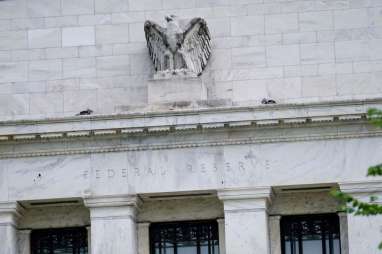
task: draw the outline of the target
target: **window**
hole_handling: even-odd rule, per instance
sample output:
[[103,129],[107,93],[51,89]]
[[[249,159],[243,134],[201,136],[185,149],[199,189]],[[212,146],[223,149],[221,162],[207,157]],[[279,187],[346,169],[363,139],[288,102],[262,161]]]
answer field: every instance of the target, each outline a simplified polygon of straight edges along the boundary
[[296,216],[287,216],[281,218],[281,223],[282,254],[341,254],[340,241],[339,217],[335,214],[329,214],[327,215]]
[[198,222],[187,222],[165,223],[155,223],[150,226],[150,236],[151,254],[219,254],[218,229],[217,221],[200,221]]
[[33,230],[31,234],[31,248],[32,254],[88,254],[88,249],[87,232],[86,228],[66,228],[62,229],[53,229]]

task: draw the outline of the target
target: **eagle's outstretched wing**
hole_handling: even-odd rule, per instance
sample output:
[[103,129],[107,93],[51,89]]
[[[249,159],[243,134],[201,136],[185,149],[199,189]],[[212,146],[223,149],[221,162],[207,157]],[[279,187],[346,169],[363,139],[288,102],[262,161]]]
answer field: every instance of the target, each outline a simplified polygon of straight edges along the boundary
[[167,43],[168,45],[165,35],[165,31],[162,27],[155,23],[150,21],[146,21],[144,27],[146,38],[150,56],[152,59],[156,71],[161,71],[166,69],[165,62],[165,53],[167,50]]
[[189,69],[198,75],[200,75],[206,66],[209,58],[211,54],[211,39],[208,27],[205,20],[201,18],[195,18],[191,20],[184,33],[184,39],[180,51],[184,54],[184,59]]

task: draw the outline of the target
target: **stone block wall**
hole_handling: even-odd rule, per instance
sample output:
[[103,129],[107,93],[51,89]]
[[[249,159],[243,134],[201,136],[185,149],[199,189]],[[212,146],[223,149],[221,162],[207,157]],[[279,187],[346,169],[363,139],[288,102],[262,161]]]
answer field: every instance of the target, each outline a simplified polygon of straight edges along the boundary
[[[88,107],[98,114],[106,114],[177,109],[258,105],[263,97],[272,98],[279,103],[358,99],[382,97],[382,1],[377,0],[147,0],[0,0],[0,120],[72,116]],[[144,37],[143,24],[147,18],[161,23],[165,14],[173,14],[187,18],[198,16],[206,18],[213,36],[213,57],[201,78],[186,80],[153,81],[150,76],[154,73],[148,56]]]

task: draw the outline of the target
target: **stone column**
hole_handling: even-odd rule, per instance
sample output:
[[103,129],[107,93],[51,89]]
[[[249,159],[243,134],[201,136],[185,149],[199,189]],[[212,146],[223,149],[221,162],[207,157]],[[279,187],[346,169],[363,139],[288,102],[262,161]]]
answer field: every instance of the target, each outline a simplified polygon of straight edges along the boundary
[[271,253],[274,254],[281,254],[281,239],[280,224],[281,216],[270,216],[269,219],[270,237]]
[[[349,254],[358,254],[362,253],[373,254],[379,254],[378,246],[382,239],[382,215],[374,216],[356,216],[348,214],[347,216],[348,236],[348,246]],[[362,201],[368,201],[371,195],[378,197],[379,204],[382,204],[382,182],[364,182],[360,183],[344,183],[340,184],[340,189],[344,192],[350,194],[354,197]]]
[[21,216],[23,211],[22,207],[16,202],[8,202],[4,203],[0,203],[0,246],[1,246],[0,250],[0,254],[18,254],[19,252],[17,242],[17,230],[16,228],[18,220]]
[[219,254],[224,254],[226,253],[225,240],[225,220],[223,219],[217,219],[218,224],[219,236]]
[[233,190],[227,190],[219,191],[218,194],[219,198],[224,202],[225,226],[226,254],[235,254],[239,253],[252,254],[270,254],[269,232],[268,217],[267,210],[271,195],[271,187],[258,188]]
[[85,205],[90,209],[91,229],[91,254],[103,254],[107,253],[120,254],[137,254],[137,236],[136,215],[139,202],[139,198],[135,196],[126,196],[114,197],[103,197],[85,198]]
[[31,230],[19,230],[18,233],[18,239],[19,253],[22,254],[30,254],[31,252],[31,246],[30,242]]
[[150,248],[149,233],[149,229],[150,223],[142,222],[144,223],[138,223],[138,253],[141,254],[150,254]]

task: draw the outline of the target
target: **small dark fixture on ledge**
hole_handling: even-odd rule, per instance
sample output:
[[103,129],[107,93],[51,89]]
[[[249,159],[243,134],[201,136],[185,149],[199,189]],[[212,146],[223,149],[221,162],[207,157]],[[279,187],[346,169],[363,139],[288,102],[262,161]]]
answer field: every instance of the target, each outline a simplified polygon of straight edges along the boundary
[[76,116],[83,115],[91,115],[93,112],[94,111],[90,109],[86,109],[86,110],[79,112],[81,113],[76,114]]
[[271,99],[263,98],[261,102],[263,104],[276,104],[276,101]]

